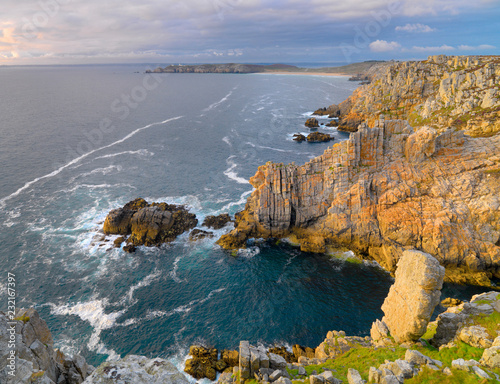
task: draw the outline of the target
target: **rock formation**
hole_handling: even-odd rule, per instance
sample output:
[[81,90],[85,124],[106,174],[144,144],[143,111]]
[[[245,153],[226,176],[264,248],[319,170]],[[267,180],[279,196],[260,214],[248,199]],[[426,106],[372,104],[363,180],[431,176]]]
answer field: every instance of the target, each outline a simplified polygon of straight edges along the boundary
[[328,142],[334,139],[331,135],[325,133],[317,132],[311,132],[307,137],[307,141],[311,143],[322,142]]
[[306,120],[308,121],[305,122],[305,126],[311,128],[315,128],[319,127],[319,123],[317,119],[313,117],[310,118]]
[[[54,350],[52,335],[45,322],[34,308],[28,309],[17,309],[14,316],[0,312],[0,383],[17,383],[22,384],[36,382],[46,384],[79,384],[84,381],[94,368],[86,363],[85,359],[79,355],[71,357],[67,356],[59,350]],[[11,351],[15,351],[15,364],[11,364],[8,359],[11,355]],[[12,340],[14,340],[15,347],[10,347]]]
[[250,182],[255,189],[247,201],[245,209],[236,215],[236,228],[217,242],[226,249],[244,247],[247,238],[281,238],[294,234],[303,250],[324,252],[329,244],[341,245],[356,251],[360,257],[373,259],[390,271],[394,271],[397,263],[404,250],[413,248],[431,254],[446,268],[446,281],[487,285],[492,276],[500,277],[500,135],[487,138],[471,138],[452,128],[440,133],[429,126],[415,130],[404,120],[378,120],[370,127],[364,124],[347,140],[331,146],[323,154],[301,166],[269,163],[259,167]]
[[149,246],[153,246],[172,241],[179,235],[186,231],[195,227],[198,222],[195,215],[188,212],[184,206],[165,204],[167,203],[148,203],[142,197],[128,203],[122,208],[112,210],[106,217],[103,228],[104,233],[108,235],[112,234],[125,236],[130,235],[127,241],[130,251],[136,250],[134,246],[144,245]]
[[191,346],[189,353],[192,357],[186,361],[185,367],[184,371],[197,379],[207,378],[210,380],[215,380],[217,372],[222,372],[228,369],[232,372],[232,367],[238,365],[238,351],[232,351],[224,350],[220,358],[218,350],[214,348],[206,348],[202,346]]
[[202,225],[210,228],[217,229],[215,230],[220,229],[224,227],[227,223],[231,222],[231,220],[230,216],[226,213],[227,214],[221,214],[217,216],[212,216],[210,215],[205,218]]
[[428,125],[440,131],[452,126],[463,131],[472,136],[489,136],[500,131],[500,83],[498,79],[500,75],[500,56],[430,56],[426,61],[402,62],[381,68],[373,78],[371,84],[360,87],[354,91],[353,95],[339,105],[341,117],[338,130],[354,131],[362,120],[373,123],[381,113],[391,118],[408,119],[413,127]]
[[163,359],[159,358],[149,359],[143,356],[129,355],[117,361],[107,362],[102,364],[85,380],[84,384],[115,384],[119,383],[134,384],[188,384],[189,382],[183,374],[179,372],[173,364]]
[[413,250],[406,250],[398,262],[395,277],[395,282],[391,287],[382,307],[385,316],[381,321],[387,325],[391,335],[398,343],[417,340],[425,333],[432,314],[435,308],[439,303],[445,270],[434,257],[428,254]]

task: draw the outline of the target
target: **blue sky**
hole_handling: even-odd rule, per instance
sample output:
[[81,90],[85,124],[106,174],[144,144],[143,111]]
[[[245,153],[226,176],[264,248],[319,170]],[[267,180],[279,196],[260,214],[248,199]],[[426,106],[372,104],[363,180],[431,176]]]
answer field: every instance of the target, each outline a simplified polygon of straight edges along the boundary
[[140,62],[159,63],[244,62],[351,62],[367,60],[408,59],[421,59],[433,54],[464,55],[500,54],[500,0],[340,0],[119,0],[2,0],[0,8],[0,64],[67,64]]

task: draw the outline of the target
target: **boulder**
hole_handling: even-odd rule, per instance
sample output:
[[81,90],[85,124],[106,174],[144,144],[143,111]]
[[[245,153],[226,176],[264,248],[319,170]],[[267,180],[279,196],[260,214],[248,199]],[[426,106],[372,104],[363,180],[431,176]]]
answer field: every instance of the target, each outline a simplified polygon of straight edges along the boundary
[[269,356],[269,360],[270,368],[275,369],[279,369],[281,370],[286,369],[287,365],[285,358],[281,356],[271,352],[267,355]]
[[85,380],[85,384],[112,384],[116,383],[145,384],[161,384],[165,383],[174,384],[187,384],[189,383],[185,376],[177,370],[173,364],[163,359],[157,358],[153,359],[149,359],[143,356],[129,355],[122,359],[117,361],[103,363]]
[[319,123],[317,119],[312,117],[306,120],[308,121],[305,122],[305,126],[311,128],[315,128],[319,127]]
[[406,361],[414,366],[425,365],[432,362],[432,359],[429,357],[424,355],[420,352],[416,350],[413,350],[407,349],[405,353],[405,361]]
[[287,363],[297,362],[297,359],[294,354],[289,352],[285,347],[271,347],[273,348],[269,348],[269,352],[278,355],[282,357],[286,360]]
[[334,139],[331,135],[325,133],[317,132],[311,132],[307,137],[307,141],[311,143],[320,142],[328,142]]
[[399,343],[418,340],[425,332],[429,321],[434,309],[439,302],[444,275],[444,269],[435,258],[428,254],[414,250],[405,250],[398,263],[395,278],[395,282],[391,287],[389,293],[381,307],[385,315],[383,320],[389,329],[392,337]]
[[208,215],[204,220],[202,225],[210,228],[217,229],[215,230],[220,229],[224,227],[227,223],[231,222],[231,220],[230,216],[226,213],[216,216]]
[[349,368],[348,371],[347,375],[348,383],[351,384],[362,384],[366,383],[362,380],[361,376],[358,371],[352,368]]
[[491,337],[486,330],[486,329],[480,326],[472,326],[468,327],[465,327],[461,329],[458,335],[458,339],[469,345],[476,348],[480,348],[484,349],[492,346],[493,341]]
[[492,368],[500,368],[500,346],[492,346],[492,347],[485,349],[482,356],[480,361],[481,365],[483,365]]
[[444,307],[452,307],[457,306],[463,303],[463,301],[458,299],[452,298],[447,298],[443,300],[442,300],[440,304]]
[[239,355],[238,351],[232,350],[222,350],[221,355],[222,360],[224,360],[228,367],[235,367],[239,365]]

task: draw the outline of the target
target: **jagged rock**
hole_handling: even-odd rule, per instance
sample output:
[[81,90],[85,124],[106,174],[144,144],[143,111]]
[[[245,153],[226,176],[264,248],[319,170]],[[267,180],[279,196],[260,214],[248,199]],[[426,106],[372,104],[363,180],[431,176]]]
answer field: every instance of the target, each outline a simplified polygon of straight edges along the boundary
[[134,253],[136,251],[136,247],[132,244],[128,244],[123,247],[123,250],[128,253]]
[[309,383],[312,384],[323,384],[325,382],[325,378],[321,376],[312,374],[314,375],[312,375],[309,376]]
[[192,376],[197,379],[207,378],[212,381],[216,379],[216,375],[218,358],[218,353],[217,349],[213,348],[209,349],[202,346],[191,346],[189,353],[192,357],[186,361],[184,371]]
[[223,372],[220,376],[217,382],[217,384],[233,384],[235,379],[232,376],[232,372]]
[[413,377],[413,369],[409,362],[402,360],[399,359],[394,362],[390,364],[389,365],[389,369],[393,372],[395,376],[400,377],[404,379],[408,379],[412,377]]
[[121,245],[125,240],[125,238],[121,236],[119,237],[118,238],[114,240],[113,245],[114,243],[114,247],[119,248]]
[[334,139],[333,138],[331,135],[325,133],[317,132],[311,132],[307,137],[307,141],[311,143],[320,142],[328,142]]
[[293,136],[293,140],[299,142],[305,141],[306,140],[306,136],[305,136],[301,134],[294,134]]
[[475,374],[479,377],[484,379],[491,380],[491,378],[485,371],[480,368],[476,366],[472,366],[472,369]]
[[333,104],[328,107],[329,108],[323,107],[325,108],[320,108],[313,113],[313,115],[324,116],[328,115],[329,118],[338,117],[340,114],[340,109],[337,104]]
[[389,335],[389,330],[387,326],[384,322],[377,319],[372,325],[370,332],[370,335],[373,340],[378,341],[376,340],[381,340],[387,338]]
[[440,304],[445,307],[452,307],[457,306],[463,303],[463,301],[455,298],[447,298],[443,300],[442,300]]
[[224,362],[230,367],[234,367],[239,366],[239,355],[238,351],[232,350],[222,350],[221,353],[221,357]]
[[206,238],[211,238],[215,235],[212,232],[206,231],[199,229],[194,229],[190,232],[189,237],[190,241],[197,241]]
[[230,216],[226,213],[225,214],[221,214],[217,216],[208,215],[204,220],[202,225],[210,228],[217,229],[215,230],[220,229],[224,227],[227,223],[231,222],[231,220]]
[[[103,230],[105,234],[131,235],[126,241],[135,246],[142,245],[153,246],[172,241],[179,235],[186,231],[195,227],[198,222],[195,215],[188,212],[184,206],[172,205],[164,203],[147,203],[142,197],[128,203],[122,208],[112,210],[107,216],[104,223]],[[134,251],[130,246],[126,251]]]
[[451,364],[452,368],[456,368],[457,369],[466,371],[470,371],[471,367],[479,365],[478,361],[472,360],[465,360],[462,358],[458,358],[460,359],[453,360]]
[[276,380],[283,375],[283,372],[281,370],[277,369],[269,376],[270,381],[274,381]]
[[[46,323],[32,307],[28,309],[16,309],[14,317],[0,311],[0,362],[0,383],[35,383],[51,384],[55,383],[78,384],[82,383],[93,370],[94,368],[88,365],[82,356],[76,355],[72,357],[66,356],[59,350],[54,350],[52,336]],[[12,370],[8,359],[10,350],[9,342],[13,336],[16,340],[16,367]],[[14,371],[14,376],[8,373]]]
[[243,383],[245,379],[249,379],[251,376],[251,360],[250,346],[248,341],[240,341],[239,350],[239,362],[240,382]]
[[488,333],[484,327],[478,326],[472,326],[466,327],[461,329],[457,337],[464,342],[474,347],[483,349],[488,348],[492,346],[493,341]]
[[149,359],[143,356],[129,355],[122,359],[117,361],[103,363],[85,380],[84,384],[113,384],[117,383],[144,384],[161,384],[165,383],[174,384],[187,384],[189,383],[185,376],[176,369],[174,365],[167,361],[159,358]]
[[283,377],[281,377],[274,382],[277,384],[292,384],[292,382],[289,378]]
[[389,329],[391,334],[397,342],[412,341],[418,340],[426,331],[427,325],[435,308],[439,301],[444,275],[444,268],[440,266],[438,261],[430,255],[419,251],[408,251],[404,252],[398,263],[395,280],[382,306],[385,315],[383,320]]
[[361,376],[358,371],[352,368],[348,368],[347,378],[349,384],[362,384],[366,383],[362,380]]
[[317,119],[312,117],[306,120],[308,121],[305,122],[305,126],[311,128],[315,128],[319,127],[319,123]]
[[301,166],[269,163],[262,165],[250,180],[255,189],[247,201],[245,210],[236,215],[236,228],[217,242],[226,249],[244,247],[248,238],[280,238],[294,235],[299,243],[308,243],[310,238],[324,237],[325,242],[348,247],[360,255],[373,259],[386,269],[393,272],[400,257],[405,249],[419,249],[436,257],[446,267],[446,281],[455,281],[460,283],[489,284],[492,276],[500,276],[500,213],[498,198],[500,194],[500,179],[489,172],[499,168],[500,158],[496,161],[500,144],[500,135],[487,138],[470,138],[452,129],[446,130],[435,137],[435,153],[418,162],[408,160],[405,156],[406,141],[415,132],[407,122],[399,120],[376,120],[371,128],[364,125],[347,140],[334,145],[318,157]]
[[332,372],[330,371],[324,371],[326,372],[322,372],[319,376],[321,376],[324,378],[324,382],[328,384],[341,384],[341,381],[333,376]]
[[395,375],[390,374],[383,376],[380,380],[380,384],[400,384],[401,382]]
[[292,351],[295,358],[294,360],[297,361],[300,356],[305,356],[309,358],[314,358],[315,356],[315,350],[309,347],[304,347],[297,344],[296,344],[292,346]]
[[338,121],[336,120],[332,120],[325,125],[327,127],[337,127],[338,125]]

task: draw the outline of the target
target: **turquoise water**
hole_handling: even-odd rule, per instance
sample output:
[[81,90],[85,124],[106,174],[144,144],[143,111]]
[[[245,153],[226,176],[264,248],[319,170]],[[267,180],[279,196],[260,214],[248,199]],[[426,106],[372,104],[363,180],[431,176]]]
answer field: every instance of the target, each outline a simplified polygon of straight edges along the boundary
[[[302,124],[315,108],[343,101],[357,85],[341,77],[256,75],[179,74],[148,77],[141,66],[86,66],[80,67],[0,67],[2,123],[0,127],[0,246],[4,278],[0,279],[1,303],[6,303],[6,272],[16,273],[18,306],[35,306],[48,322],[57,346],[70,353],[80,352],[93,364],[128,353],[167,357],[180,363],[191,344],[198,343],[232,349],[244,338],[256,343],[318,346],[330,329],[343,330],[352,335],[367,335],[373,320],[382,316],[380,308],[392,281],[390,276],[374,264],[357,264],[323,255],[305,254],[286,244],[260,243],[234,256],[215,245],[216,238],[190,243],[187,234],[158,249],[142,248],[130,255],[100,240],[99,230],[108,211],[136,198],[186,204],[201,222],[206,215],[226,212],[233,214],[242,209],[252,187],[246,181],[266,161],[303,163],[322,153],[329,144],[293,143],[292,134],[306,131]],[[445,294],[467,297],[478,289],[447,285]],[[333,129],[325,129],[339,141],[349,137]],[[217,237],[230,230],[230,226],[216,232]]]

